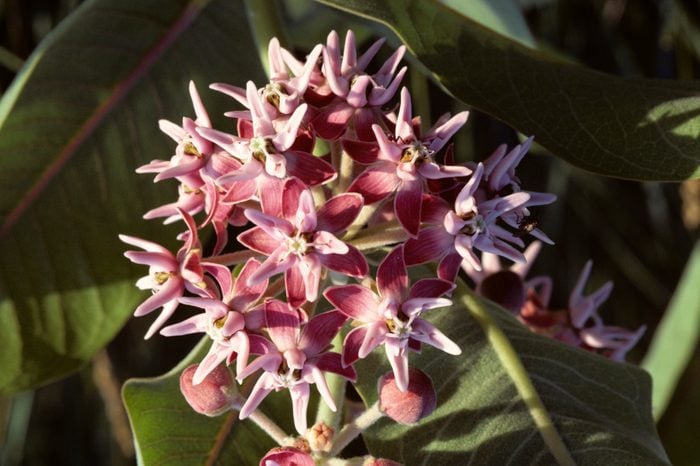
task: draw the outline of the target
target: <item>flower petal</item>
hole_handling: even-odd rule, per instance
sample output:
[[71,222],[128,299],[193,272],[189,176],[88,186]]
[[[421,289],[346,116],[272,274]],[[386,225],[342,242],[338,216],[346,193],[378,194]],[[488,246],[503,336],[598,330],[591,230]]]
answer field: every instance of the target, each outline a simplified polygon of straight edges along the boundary
[[271,340],[277,347],[280,352],[296,347],[299,333],[300,321],[298,312],[287,304],[277,300],[271,300],[266,302],[264,307],[266,326]]
[[309,358],[319,354],[329,346],[332,340],[346,321],[348,317],[338,310],[334,310],[318,314],[310,319],[303,329],[300,339],[298,347],[304,351]]
[[323,265],[332,270],[340,273],[356,277],[362,277],[367,275],[369,269],[367,261],[364,255],[355,247],[346,243],[348,248],[347,254],[321,254],[317,256]]
[[453,355],[457,355],[461,354],[461,350],[458,345],[446,336],[430,323],[423,319],[418,318],[413,321],[412,327],[414,332],[413,332],[410,337],[428,344],[449,354]]
[[365,204],[371,204],[386,198],[395,191],[399,184],[400,180],[396,174],[395,164],[384,162],[378,162],[365,170],[354,180],[348,189],[348,192],[354,192],[359,193],[363,196]]
[[420,227],[421,214],[423,190],[423,185],[420,179],[407,180],[403,179],[395,198],[394,205],[395,213],[399,221],[408,234],[412,237],[417,237]]
[[379,265],[377,271],[377,287],[380,295],[384,298],[392,298],[398,302],[403,301],[403,297],[408,294],[408,289],[409,281],[403,254],[403,246],[399,245],[392,250],[382,261]]
[[340,232],[348,228],[359,214],[363,206],[363,199],[361,195],[357,193],[343,193],[330,199],[323,204],[318,211],[317,216],[317,229],[327,231],[333,233]]
[[372,322],[378,319],[376,310],[379,305],[379,300],[375,294],[366,287],[356,284],[340,286],[333,286],[326,289],[323,294],[330,303],[348,317],[360,322]]
[[250,307],[258,301],[267,288],[268,284],[268,280],[264,280],[252,287],[247,284],[248,279],[254,272],[258,270],[261,264],[258,260],[251,258],[245,264],[235,282],[230,300],[229,307],[237,312],[244,312]]
[[426,298],[437,298],[451,291],[455,288],[455,284],[450,281],[437,278],[427,278],[425,279],[421,279],[414,283],[409,294],[409,299],[421,297]]
[[301,151],[289,151],[285,153],[287,169],[290,176],[297,177],[309,186],[313,186],[327,182],[335,179],[337,175],[333,166],[321,158]]

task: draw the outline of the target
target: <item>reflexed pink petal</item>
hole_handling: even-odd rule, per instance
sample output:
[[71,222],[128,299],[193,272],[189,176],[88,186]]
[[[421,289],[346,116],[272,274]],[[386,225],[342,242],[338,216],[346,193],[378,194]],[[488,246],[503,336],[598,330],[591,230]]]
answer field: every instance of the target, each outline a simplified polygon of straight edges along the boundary
[[298,346],[301,349],[310,357],[320,353],[328,347],[335,336],[343,325],[347,320],[347,316],[339,311],[335,310],[319,314],[310,319],[304,328]]
[[[158,122],[159,129],[170,137],[176,142],[179,143],[187,136],[187,132],[184,129],[172,122],[161,118]],[[136,173],[139,173],[138,168]]]
[[375,87],[370,91],[369,100],[370,105],[375,106],[382,106],[392,99],[408,69],[405,65],[396,74],[394,78],[384,89],[377,87]]
[[303,277],[299,267],[292,267],[285,272],[285,289],[288,303],[294,308],[298,308],[306,302],[306,291]]
[[137,264],[146,265],[153,267],[162,271],[169,271],[173,272],[179,269],[179,264],[171,254],[165,255],[161,253],[157,253],[144,251],[126,251],[124,254],[130,261]]
[[278,132],[272,139],[273,144],[279,152],[283,152],[287,150],[291,147],[295,140],[300,126],[308,107],[305,103],[298,106],[288,120],[282,132]]
[[350,120],[355,112],[355,109],[347,103],[339,102],[330,105],[315,116],[311,123],[315,131],[321,138],[329,140],[336,140],[344,133]]
[[453,355],[457,355],[461,354],[461,350],[458,345],[446,336],[435,327],[423,319],[418,318],[413,321],[412,327],[414,331],[411,336],[411,337],[428,344],[449,354]]
[[245,209],[244,214],[249,220],[264,230],[267,234],[280,241],[293,234],[294,230],[294,226],[287,220],[266,214],[265,214],[254,209]]
[[455,210],[458,215],[463,215],[473,211],[475,202],[473,196],[481,181],[482,176],[484,172],[484,167],[482,163],[479,163],[473,173],[470,179],[458,195],[455,202]]
[[354,329],[349,332],[345,338],[343,344],[342,358],[341,361],[343,367],[348,367],[360,358],[359,355],[359,351],[366,337],[367,329],[365,325]]
[[[244,331],[237,331],[229,341],[229,343],[235,350],[237,354],[236,359],[236,373],[239,374],[243,373],[247,365],[248,359],[250,355],[250,342],[247,333]],[[229,357],[233,353],[229,352]]]
[[357,375],[355,369],[348,364],[343,365],[341,362],[341,357],[338,353],[332,352],[326,352],[319,358],[316,364],[319,369],[325,372],[332,372],[345,378],[352,382],[356,382]]
[[287,304],[277,300],[271,300],[265,303],[265,314],[266,326],[271,340],[277,347],[282,352],[288,349],[296,347],[299,331],[300,321],[298,312]]
[[181,322],[167,326],[161,329],[159,333],[164,336],[177,336],[205,332],[208,325],[208,320],[209,318],[205,312],[191,317]]
[[455,284],[447,280],[431,278],[424,278],[426,279],[421,279],[414,283],[409,294],[409,299],[413,298],[422,297],[437,298],[451,291],[455,288]]
[[396,195],[394,203],[395,213],[399,221],[408,234],[413,237],[417,237],[420,227],[423,188],[421,179],[410,180],[402,180],[401,185]]
[[256,226],[238,235],[237,240],[246,247],[266,255],[270,255],[280,246],[280,242],[267,233],[260,227]]
[[402,87],[400,95],[400,103],[399,110],[396,116],[396,120],[395,135],[397,140],[401,140],[408,143],[416,139],[413,129],[412,120],[413,116],[412,112],[411,97],[407,87]]
[[311,377],[317,388],[321,396],[331,411],[336,412],[337,408],[332,395],[328,386],[327,382],[323,373],[318,367],[311,366]]
[[379,305],[379,300],[375,294],[367,288],[356,284],[340,286],[333,286],[326,289],[323,294],[332,305],[349,317],[360,322],[372,322],[378,319],[376,310]]
[[178,301],[182,304],[201,308],[206,310],[210,313],[221,317],[225,316],[229,311],[229,307],[224,303],[218,299],[208,298],[186,297],[181,297]]
[[403,149],[396,144],[396,142],[389,140],[389,138],[382,127],[376,124],[371,127],[374,133],[379,147],[378,159],[389,162],[396,163],[400,161]]
[[452,301],[446,298],[421,297],[417,297],[406,300],[402,303],[401,308],[402,312],[409,317],[420,314],[428,310],[438,308],[447,307],[452,305]]
[[322,268],[318,254],[307,254],[298,261],[297,267],[299,270],[304,281],[305,295],[307,301],[314,302],[317,300]]
[[343,139],[342,144],[343,150],[355,161],[362,164],[371,164],[377,161],[379,148],[375,141],[367,141]]
[[267,279],[254,286],[250,286],[246,283],[248,279],[261,265],[258,260],[251,258],[245,264],[241,270],[233,288],[233,292],[229,304],[232,309],[242,313],[258,301],[267,288],[268,284]]
[[431,163],[424,163],[417,169],[421,176],[428,179],[437,179],[459,177],[464,177],[469,175],[473,172],[469,168],[461,166],[455,166],[439,165],[433,162]]
[[200,384],[208,374],[216,368],[219,364],[225,360],[230,350],[226,347],[214,341],[208,353],[199,365],[193,377],[192,384],[196,385]]
[[[295,225],[296,231],[306,233],[316,231],[317,221],[317,216],[314,201],[310,191],[308,189],[304,189],[299,196],[298,201],[298,206],[293,224]],[[284,205],[284,197],[283,199],[283,207]]]
[[262,209],[265,214],[278,217],[282,217],[282,203],[283,181],[263,173],[257,179],[257,189]]
[[319,254],[318,258],[324,266],[334,271],[356,277],[362,277],[367,275],[369,269],[367,261],[364,255],[355,247],[346,243],[349,251],[345,254]]
[[367,105],[367,88],[372,84],[370,76],[362,75],[352,81],[348,92],[346,96],[346,100],[352,107],[361,108]]
[[162,246],[153,242],[135,237],[130,236],[121,234],[120,233],[119,238],[121,241],[130,245],[138,247],[145,250],[145,251],[163,254],[172,256],[172,254],[169,250]]
[[457,276],[461,264],[463,259],[457,252],[447,254],[439,263],[438,266],[438,277],[444,280],[454,282]]
[[396,190],[399,184],[400,180],[396,174],[394,163],[380,162],[371,166],[361,173],[352,183],[348,189],[348,192],[356,192],[362,194],[365,205],[379,201],[386,198]]
[[323,204],[318,211],[317,216],[317,229],[333,233],[339,232],[345,230],[358,216],[363,205],[363,199],[361,195],[357,193],[343,193],[330,199]]
[[304,435],[307,429],[307,418],[306,420],[308,406],[310,395],[310,391],[309,384],[303,382],[295,385],[289,388],[290,395],[292,400],[293,414],[295,427],[298,433]]
[[[299,178],[291,178],[286,180],[283,185],[282,196],[282,217],[284,218],[296,227],[298,227],[297,220],[297,213],[299,209],[300,198],[303,192],[307,190],[306,186]],[[311,210],[311,206],[307,206],[306,209]],[[292,232],[288,233],[291,237]]]
[[205,165],[206,162],[204,158],[194,157],[190,157],[185,160],[181,160],[175,165],[163,170],[154,178],[154,182],[158,182],[164,180],[172,178],[179,177],[195,172]]
[[466,110],[455,115],[446,122],[434,130],[431,130],[425,137],[432,137],[432,140],[429,146],[429,148],[437,153],[457,131],[466,123],[469,114]]
[[162,310],[156,319],[151,325],[145,334],[144,339],[148,339],[156,333],[165,323],[173,314],[178,306],[178,302],[175,300],[171,300],[164,304]]
[[380,295],[384,298],[392,298],[398,302],[403,301],[403,297],[408,294],[408,289],[409,281],[403,254],[403,246],[399,245],[392,250],[382,261],[378,267],[377,272],[377,286]]
[[309,186],[313,186],[327,182],[335,179],[337,175],[333,166],[321,158],[302,151],[287,151],[285,155],[287,163],[287,170],[290,176],[297,177]]
[[278,249],[273,252],[261,265],[258,269],[249,276],[247,282],[248,286],[255,286],[259,283],[279,273],[282,273],[286,271],[295,264],[296,260],[293,256],[287,256],[287,246],[281,245]]
[[420,264],[434,260],[442,256],[452,248],[454,237],[445,231],[442,225],[425,228],[421,229],[417,238],[409,238],[404,245],[404,253],[406,264],[411,265]]
[[478,256],[474,253],[473,249],[473,245],[472,238],[461,234],[456,236],[455,235],[454,246],[456,250],[462,258],[468,262],[476,271],[481,271],[482,267]]

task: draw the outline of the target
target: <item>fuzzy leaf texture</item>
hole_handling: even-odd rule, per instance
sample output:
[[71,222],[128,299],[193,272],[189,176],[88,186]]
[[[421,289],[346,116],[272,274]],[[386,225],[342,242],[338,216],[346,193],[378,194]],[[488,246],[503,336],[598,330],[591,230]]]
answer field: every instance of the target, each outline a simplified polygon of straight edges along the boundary
[[[655,430],[651,412],[651,379],[645,372],[631,365],[618,363],[530,332],[501,308],[491,302],[474,297],[461,282],[454,294],[452,308],[434,312],[432,321],[438,328],[450,330],[447,335],[462,347],[462,356],[448,357],[428,347],[410,362],[432,376],[437,394],[437,411],[414,426],[407,427],[383,419],[364,434],[371,454],[393,458],[406,464],[460,464],[537,465],[564,464],[593,465],[658,465],[670,464]],[[376,400],[376,379],[389,369],[383,355],[376,352],[358,364],[358,390],[368,405]],[[543,414],[551,420],[549,424],[541,422]],[[518,389],[515,379],[526,386]],[[545,443],[543,435],[553,441]]]
[[134,279],[145,271],[119,258],[126,247],[117,238],[117,233],[127,233],[167,244],[175,234],[158,223],[141,220],[141,214],[170,200],[178,187],[170,182],[154,185],[150,178],[134,174],[135,168],[155,158],[168,159],[172,154],[172,141],[158,130],[157,120],[162,117],[179,123],[182,115],[194,115],[187,93],[188,80],[195,80],[213,117],[234,106],[225,99],[218,99],[219,106],[208,104],[213,92],[206,89],[210,82],[223,81],[239,84],[263,76],[257,56],[248,52],[255,48],[239,1],[94,0],[84,3],[38,47],[0,103],[0,278],[0,395],[6,395],[50,380],[78,367],[113,337],[145,294],[134,288]]
[[[266,452],[277,445],[250,420],[239,421],[237,412],[228,412],[216,417],[209,417],[195,412],[187,403],[179,388],[179,376],[188,365],[201,361],[211,343],[205,338],[180,364],[167,373],[159,377],[144,379],[130,379],[123,387],[123,397],[133,431],[138,462],[142,465],[172,465],[183,466],[208,464],[257,465]],[[272,416],[292,433],[291,408],[288,393],[281,392],[269,396],[261,406],[262,411]]]
[[501,120],[524,134],[535,135],[538,143],[573,165],[597,174],[628,179],[673,181],[700,177],[700,86],[697,82],[616,77],[560,60],[544,52],[529,48],[516,39],[505,36],[469,17],[436,0],[391,0],[380,2],[361,0],[318,0],[323,3],[387,25],[430,72],[441,85],[461,101]]

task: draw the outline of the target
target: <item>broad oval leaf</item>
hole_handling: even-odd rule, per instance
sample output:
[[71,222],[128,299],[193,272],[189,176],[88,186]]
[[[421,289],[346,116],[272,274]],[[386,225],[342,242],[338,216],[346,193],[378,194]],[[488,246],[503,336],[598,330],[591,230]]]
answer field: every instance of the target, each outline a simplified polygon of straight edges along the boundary
[[[505,311],[488,301],[481,302],[461,283],[453,296],[454,307],[440,311],[432,311],[434,323],[462,347],[461,356],[450,356],[430,348],[411,360],[411,364],[421,368],[433,378],[438,398],[438,407],[432,415],[410,427],[383,420],[363,434],[372,455],[391,458],[406,464],[506,464],[651,465],[669,464],[655,430],[650,407],[651,386],[648,374],[633,366],[614,362],[530,332]],[[376,400],[376,379],[389,369],[382,352],[376,352],[358,365],[358,391],[368,405]]]
[[525,134],[535,136],[537,141],[556,155],[579,167],[602,175],[641,180],[680,180],[700,176],[700,84],[693,82],[616,77],[558,60],[543,52],[531,49],[491,30],[465,16],[457,14],[437,0],[389,0],[381,2],[369,2],[358,0],[318,0],[324,3],[388,25],[447,90],[462,101],[503,121]]
[[[183,466],[208,464],[257,465],[266,452],[278,445],[250,420],[238,421],[238,413],[233,411],[216,417],[209,417],[197,413],[188,405],[179,389],[179,376],[186,367],[202,360],[212,342],[205,337],[183,361],[170,371],[159,377],[144,379],[130,379],[125,383],[122,393],[132,428],[139,465]],[[270,415],[290,432],[294,429],[291,420],[291,404],[285,391],[268,395],[260,409]]]
[[[175,144],[158,130],[157,120],[162,117],[179,123],[182,115],[194,115],[187,91],[188,80],[194,79],[207,104],[213,101],[206,86],[214,80],[241,84],[263,76],[241,2],[226,0],[95,0],[86,2],[37,49],[0,104],[0,245],[0,342],[0,394],[5,395],[49,380],[78,367],[114,336],[144,294],[133,287],[133,280],[146,271],[120,258],[126,247],[116,239],[119,232],[159,241],[172,241],[176,232],[140,218],[143,212],[177,198],[177,186],[170,181],[153,186],[152,177],[134,174],[134,168],[156,158],[169,159]],[[232,107],[232,100],[222,97],[218,106],[208,105],[213,117]]]

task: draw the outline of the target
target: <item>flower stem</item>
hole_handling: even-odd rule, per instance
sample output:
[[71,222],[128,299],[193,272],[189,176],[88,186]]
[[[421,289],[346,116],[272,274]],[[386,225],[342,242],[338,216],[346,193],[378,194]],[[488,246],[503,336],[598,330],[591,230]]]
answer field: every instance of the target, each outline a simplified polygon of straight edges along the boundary
[[353,421],[345,425],[339,433],[335,436],[329,456],[336,456],[354,439],[378,420],[385,415],[379,410],[378,402],[376,402]]
[[[329,390],[336,405],[336,412],[332,411],[325,402],[319,401],[316,419],[317,424],[322,421],[330,427],[337,431],[343,411],[343,406],[345,395],[346,382],[344,378],[334,373],[327,373],[326,377],[328,384]],[[338,352],[342,352],[342,336],[339,332],[332,341],[332,350]]]
[[[289,435],[284,431],[270,418],[263,413],[258,408],[247,417],[264,431],[275,441],[281,446],[284,446],[288,444]],[[239,399],[234,400],[231,405],[232,409],[239,412],[245,400],[241,396]]]
[[270,73],[267,54],[269,41],[274,37],[278,38],[283,47],[286,43],[286,36],[282,21],[279,14],[280,6],[276,0],[245,0],[245,8],[247,15],[258,49],[262,64],[269,77]]
[[[381,225],[363,230],[353,239],[349,243],[356,247],[361,251],[366,251],[398,243],[406,240],[408,236],[402,226],[395,222],[391,222],[393,223]],[[347,234],[342,240],[347,241]]]
[[379,209],[383,204],[383,202],[379,202],[369,205],[364,205],[358,216],[348,229],[343,239],[346,242],[351,239],[354,238],[371,218]]

